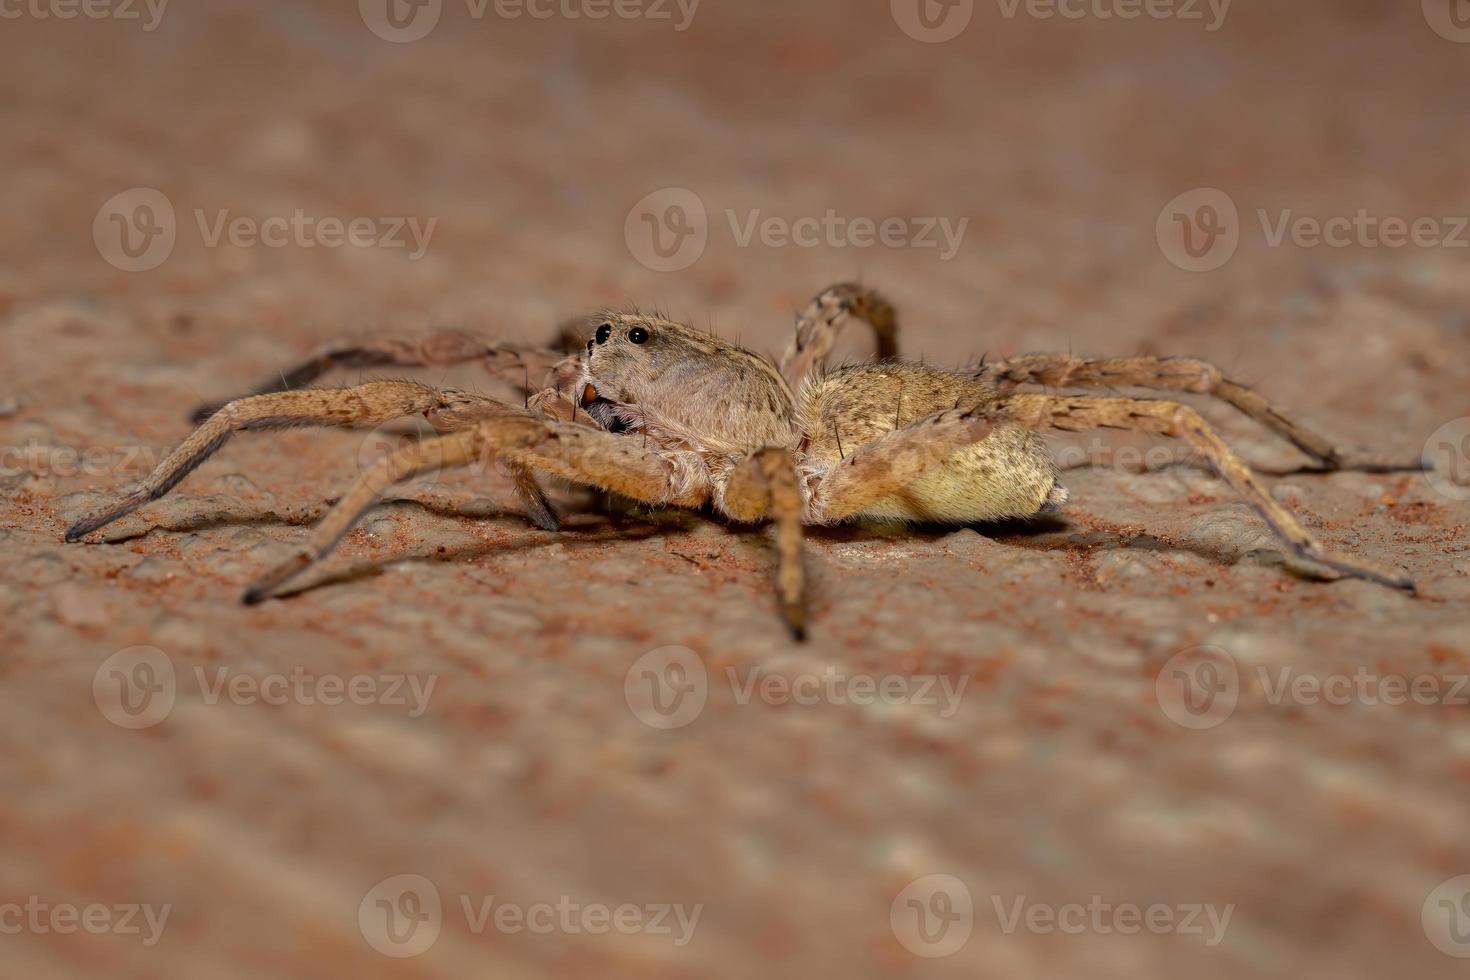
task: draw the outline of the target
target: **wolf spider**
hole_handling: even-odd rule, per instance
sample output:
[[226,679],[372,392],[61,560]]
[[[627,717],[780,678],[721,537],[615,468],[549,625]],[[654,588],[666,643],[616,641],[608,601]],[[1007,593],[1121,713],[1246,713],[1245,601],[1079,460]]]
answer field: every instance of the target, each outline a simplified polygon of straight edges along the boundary
[[[1040,430],[1129,429],[1182,438],[1205,457],[1232,488],[1256,508],[1292,554],[1338,573],[1412,591],[1411,578],[1326,550],[1195,410],[1177,401],[1023,392],[1023,384],[1058,389],[1133,387],[1217,396],[1295,445],[1325,470],[1421,469],[1421,463],[1346,451],[1283,416],[1258,394],[1197,359],[1136,357],[1090,360],[1054,352],[1027,354],[962,370],[942,370],[898,359],[894,309],[876,293],[851,283],[823,290],[798,317],[794,338],[779,365],[732,343],[658,316],[610,311],[592,318],[584,349],[569,358],[550,350],[491,344],[458,333],[330,347],[246,397],[196,411],[197,429],[115,505],[68,527],[65,539],[72,542],[166,493],[238,431],[309,425],[365,425],[420,414],[444,434],[399,449],[370,468],[323,518],[294,556],[266,574],[243,595],[247,604],[260,601],[326,554],[388,487],[424,471],[494,458],[506,464],[527,515],[542,529],[557,530],[558,520],[534,474],[550,474],[656,506],[706,507],[740,523],[775,522],[775,586],[786,623],[799,640],[806,628],[802,524],[829,524],[860,518],[959,525],[1036,515],[1067,500]],[[400,380],[377,380],[340,388],[297,388],[340,366],[442,366],[474,361],[507,378],[544,372],[551,384],[519,407],[481,395]],[[825,364],[841,329],[852,318],[866,323],[876,337],[879,359],[828,370]]]

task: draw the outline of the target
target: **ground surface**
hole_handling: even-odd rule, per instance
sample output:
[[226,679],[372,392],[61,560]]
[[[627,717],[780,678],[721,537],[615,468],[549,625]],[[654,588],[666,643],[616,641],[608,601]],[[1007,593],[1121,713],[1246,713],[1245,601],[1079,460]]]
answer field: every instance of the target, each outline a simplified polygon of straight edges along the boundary
[[[1197,21],[1045,20],[981,3],[961,37],[931,45],[907,37],[883,3],[704,3],[685,32],[659,20],[473,19],[456,3],[424,41],[393,45],[371,34],[351,3],[195,3],[167,9],[161,22],[15,19],[0,30],[2,109],[0,443],[7,451],[0,519],[0,906],[42,906],[39,920],[0,913],[0,974],[21,977],[435,976],[1461,977],[1450,925],[1463,889],[1431,890],[1470,869],[1470,717],[1457,682],[1470,670],[1470,505],[1420,475],[1290,476],[1271,485],[1326,542],[1417,575],[1423,598],[1292,574],[1254,514],[1197,467],[1132,472],[1149,440],[1073,437],[1062,522],[917,534],[857,527],[812,535],[813,640],[794,648],[774,614],[766,537],[689,515],[620,514],[563,494],[572,529],[556,536],[528,528],[500,475],[440,474],[370,514],[301,595],[248,609],[236,598],[359,472],[364,433],[312,431],[238,438],[164,500],[86,544],[62,545],[62,527],[137,477],[183,434],[194,403],[237,392],[337,335],[449,325],[539,343],[560,319],[608,304],[652,304],[767,349],[784,344],[792,309],[825,284],[860,275],[903,310],[905,350],[941,362],[1034,349],[1205,356],[1344,443],[1418,454],[1435,427],[1470,414],[1470,252],[1452,247],[1271,246],[1258,215],[1432,218],[1452,237],[1470,158],[1463,113],[1470,49],[1432,31],[1414,3],[1244,4],[1214,33]],[[728,217],[822,218],[970,218],[956,255],[936,249],[742,244]],[[209,242],[219,213],[256,220],[311,216],[438,219],[428,250]],[[1239,209],[1239,252],[1217,271],[1183,271],[1159,247],[1155,222],[1169,199],[1199,186],[1225,189]],[[662,273],[624,226],[639,199],[669,186],[693,190],[709,213],[708,247],[689,268]],[[135,186],[159,189],[175,211],[173,253],[148,272],[122,266],[103,202]],[[703,907],[687,944],[657,930],[596,933],[597,913],[621,905]],[[161,934],[65,932],[66,914],[89,905],[170,907]],[[1127,907],[1234,909],[1218,944],[1209,925],[1125,933]],[[704,709],[686,726],[660,731],[644,684],[678,669]],[[1201,405],[1252,462],[1287,467],[1302,460],[1225,407]],[[443,903],[402,946],[384,938],[385,908],[412,914],[425,882]],[[514,910],[578,909],[542,931],[515,928]],[[419,376],[510,394],[469,370]],[[1318,700],[1283,681],[1353,680]],[[898,703],[859,703],[885,679]],[[368,703],[327,704],[338,683]],[[490,895],[512,918],[479,922]],[[1399,676],[1422,695],[1390,704]],[[1082,928],[1047,930],[1047,909]]]

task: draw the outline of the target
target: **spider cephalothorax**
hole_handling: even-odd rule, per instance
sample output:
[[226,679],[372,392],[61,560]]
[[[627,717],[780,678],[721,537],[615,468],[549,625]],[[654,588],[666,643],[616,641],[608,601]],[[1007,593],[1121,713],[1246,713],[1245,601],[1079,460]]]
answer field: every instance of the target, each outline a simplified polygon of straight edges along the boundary
[[[1412,590],[1408,577],[1330,552],[1318,543],[1193,409],[1172,400],[1033,393],[1017,389],[1027,384],[1058,388],[1135,387],[1216,395],[1296,445],[1324,469],[1419,470],[1420,462],[1345,451],[1286,418],[1259,395],[1199,360],[1143,357],[1090,360],[1063,354],[1028,354],[959,372],[896,360],[896,317],[875,292],[843,284],[821,292],[798,319],[795,337],[779,364],[730,342],[662,317],[634,312],[609,312],[592,318],[583,348],[570,358],[547,350],[484,343],[458,333],[333,346],[245,398],[196,412],[200,427],[115,505],[67,528],[72,541],[165,493],[237,431],[311,424],[373,424],[420,413],[446,432],[395,452],[370,469],[325,517],[302,548],[246,591],[246,601],[260,601],[327,552],[387,487],[427,469],[463,465],[491,456],[505,462],[530,517],[544,529],[559,526],[535,474],[551,474],[657,506],[709,507],[736,522],[775,522],[776,581],[783,614],[796,636],[804,635],[806,616],[800,527],[860,518],[954,524],[1033,515],[1067,500],[1041,429],[1131,428],[1185,439],[1256,509],[1294,554],[1338,573]],[[551,383],[520,407],[483,396],[400,381],[374,381],[347,388],[299,388],[335,365],[444,365],[477,360],[502,377],[543,372]],[[872,327],[881,359],[828,371],[824,365],[841,327],[854,317]]]

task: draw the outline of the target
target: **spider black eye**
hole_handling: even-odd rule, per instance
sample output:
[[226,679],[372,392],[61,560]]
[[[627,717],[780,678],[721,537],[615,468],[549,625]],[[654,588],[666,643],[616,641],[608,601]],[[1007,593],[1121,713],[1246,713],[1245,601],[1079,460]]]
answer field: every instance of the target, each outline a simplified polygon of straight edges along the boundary
[[632,343],[641,345],[649,339],[649,331],[642,327],[633,327],[628,334],[628,338]]
[[598,327],[595,335],[596,343],[601,344],[605,344],[609,338],[613,327],[608,323],[604,323]]

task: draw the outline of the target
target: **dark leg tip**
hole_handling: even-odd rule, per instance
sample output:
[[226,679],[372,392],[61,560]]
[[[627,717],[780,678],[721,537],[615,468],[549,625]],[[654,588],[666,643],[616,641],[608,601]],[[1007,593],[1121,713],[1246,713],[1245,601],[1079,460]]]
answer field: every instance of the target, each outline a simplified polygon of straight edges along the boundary
[[242,604],[247,605],[257,605],[263,602],[268,596],[268,592],[254,588],[246,590],[242,597]]

